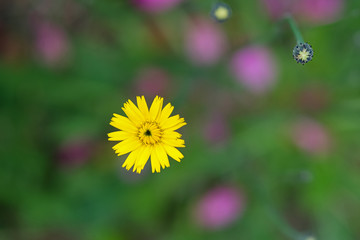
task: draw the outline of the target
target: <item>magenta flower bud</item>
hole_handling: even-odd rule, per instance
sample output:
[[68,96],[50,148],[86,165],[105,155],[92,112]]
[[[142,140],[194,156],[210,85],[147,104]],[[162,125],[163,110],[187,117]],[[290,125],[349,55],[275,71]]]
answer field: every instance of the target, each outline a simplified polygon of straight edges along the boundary
[[235,78],[249,91],[257,94],[266,92],[272,87],[276,79],[277,75],[277,67],[275,59],[273,55],[270,50],[264,47],[260,46],[251,46],[240,50],[236,52],[231,61],[230,68],[231,66],[231,71]]
[[195,219],[198,224],[203,227],[209,229],[220,229],[225,227],[233,222],[243,213],[245,206],[245,199],[243,193],[235,187],[225,186],[220,186],[211,190],[204,195],[197,204],[195,208]]
[[319,123],[313,120],[309,119],[302,119],[293,125],[292,130],[292,137],[294,142],[297,147],[306,152],[310,154],[317,154],[326,152],[330,147],[330,137],[326,129]]
[[78,139],[74,140],[70,140],[66,142],[61,145],[58,154],[58,158],[60,162],[62,165],[71,166],[77,166],[82,165],[90,159],[93,153],[93,145],[89,140],[83,139]]
[[204,135],[205,139],[211,143],[215,144],[219,144],[225,142],[228,138],[230,134],[229,126],[228,125],[226,120],[224,116],[219,115],[215,115],[211,117],[208,117],[208,121],[206,123],[204,127]]
[[324,24],[333,22],[337,20],[340,16],[344,8],[344,0],[299,0],[294,2],[293,9],[294,14],[299,17],[302,21],[315,24]]
[[220,27],[213,22],[209,20],[201,18],[197,18],[196,20],[192,22],[188,25],[186,30],[185,49],[187,55],[192,62],[197,65],[201,65],[208,66],[213,64],[217,62],[221,57],[224,53],[226,48],[226,39],[224,34]]
[[160,68],[154,67],[149,67],[141,70],[135,80],[135,89],[136,95],[144,95],[148,97],[154,97],[157,95],[162,96],[166,96],[169,89],[170,84],[171,80],[169,74],[164,70]]
[[51,65],[55,65],[61,62],[67,55],[69,51],[69,43],[66,35],[64,31],[59,27],[49,22],[42,21],[35,23],[35,46],[38,53],[41,58],[46,64]]
[[163,12],[169,10],[177,5],[184,0],[133,0],[133,3],[141,10],[150,13],[156,13]]

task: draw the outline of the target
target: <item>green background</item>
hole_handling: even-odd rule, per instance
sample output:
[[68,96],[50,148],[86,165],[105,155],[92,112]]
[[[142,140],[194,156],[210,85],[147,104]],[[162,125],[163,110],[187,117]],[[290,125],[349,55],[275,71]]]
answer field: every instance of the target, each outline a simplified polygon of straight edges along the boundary
[[[299,24],[305,40],[311,44],[315,52],[314,60],[303,66],[296,63],[291,56],[295,40],[288,25],[269,20],[258,1],[228,1],[233,11],[232,18],[220,26],[226,33],[230,46],[226,54],[220,62],[211,67],[198,67],[189,62],[184,52],[184,28],[189,12],[207,17],[212,5],[212,1],[189,1],[169,11],[155,15],[147,15],[137,10],[128,1],[114,0],[84,0],[73,3],[80,9],[78,15],[67,21],[69,1],[58,0],[55,11],[49,18],[65,29],[71,43],[71,54],[68,61],[61,67],[50,67],[42,63],[34,54],[29,17],[38,2],[16,1],[9,4],[11,11],[1,11],[1,24],[6,29],[2,35],[11,35],[20,50],[11,58],[6,56],[7,49],[2,49],[0,64],[0,239],[79,239],[102,240],[129,239],[298,239],[303,235],[312,234],[319,239],[334,240],[360,239],[360,42],[360,4],[357,0],[348,1],[342,18],[333,23],[319,26]],[[156,66],[166,70],[172,76],[171,89],[164,102],[171,102],[175,107],[174,112],[183,116],[188,124],[180,130],[187,146],[181,150],[185,157],[181,163],[170,161],[171,167],[153,175],[149,167],[139,176],[120,169],[125,157],[117,157],[112,149],[113,143],[107,141],[107,133],[115,130],[108,124],[113,113],[123,114],[120,107],[128,99],[135,100],[134,79],[140,70],[148,66]],[[236,50],[254,43],[262,43],[273,51],[279,64],[279,76],[273,90],[262,96],[251,96],[229,73],[229,59]],[[243,189],[247,200],[243,214],[233,223],[220,230],[205,230],[194,223],[192,209],[200,197],[209,189],[220,184],[231,184]],[[288,129],[298,118],[304,116],[315,119],[327,129],[332,139],[331,149],[325,154],[315,155],[309,154],[296,147],[289,136]],[[224,95],[229,97],[232,106],[229,119],[230,137],[222,144],[214,146],[203,138],[203,127],[212,113],[216,113],[222,105]],[[62,143],[80,137],[92,142],[92,154],[86,162],[78,166],[68,166],[58,163],[57,152]],[[315,85],[327,94],[326,104],[319,109],[309,111],[299,106],[298,97],[301,91]],[[153,22],[163,33],[168,45],[161,44],[149,28],[149,22]],[[302,173],[308,174],[311,180],[305,181],[300,177]]]

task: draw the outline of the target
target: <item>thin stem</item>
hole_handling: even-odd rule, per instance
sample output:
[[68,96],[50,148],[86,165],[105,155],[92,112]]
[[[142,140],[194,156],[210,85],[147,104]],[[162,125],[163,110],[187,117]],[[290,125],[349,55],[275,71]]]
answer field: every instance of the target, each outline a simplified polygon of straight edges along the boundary
[[291,14],[287,14],[285,17],[285,18],[288,22],[294,34],[298,44],[300,43],[304,43],[304,41],[301,34],[299,29],[297,25],[296,24],[296,23]]

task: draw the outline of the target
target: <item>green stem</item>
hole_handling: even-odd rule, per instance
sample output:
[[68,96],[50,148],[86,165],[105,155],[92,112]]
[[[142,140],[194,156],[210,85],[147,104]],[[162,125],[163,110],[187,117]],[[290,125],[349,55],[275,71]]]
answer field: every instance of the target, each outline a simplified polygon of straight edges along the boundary
[[288,22],[294,34],[298,44],[300,43],[304,43],[304,41],[301,34],[299,29],[297,25],[296,24],[296,23],[291,14],[287,14],[285,17],[285,18]]

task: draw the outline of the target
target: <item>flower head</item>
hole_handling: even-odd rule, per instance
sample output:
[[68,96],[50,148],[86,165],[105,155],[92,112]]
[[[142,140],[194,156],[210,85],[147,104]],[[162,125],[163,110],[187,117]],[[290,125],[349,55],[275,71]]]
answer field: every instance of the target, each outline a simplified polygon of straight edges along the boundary
[[300,0],[296,1],[293,1],[293,12],[301,21],[314,24],[326,24],[334,22],[340,18],[343,12],[345,5],[346,1],[342,0]]
[[305,64],[311,60],[312,60],[313,56],[313,50],[311,46],[307,43],[300,43],[296,45],[293,50],[293,56],[297,63]]
[[118,156],[130,153],[122,166],[129,170],[132,166],[134,171],[141,173],[150,156],[151,158],[152,171],[160,172],[160,166],[163,168],[170,166],[167,154],[178,162],[184,157],[176,147],[185,147],[184,140],[180,139],[181,135],[174,131],[187,124],[184,120],[177,115],[170,117],[174,107],[169,102],[163,109],[163,98],[156,96],[149,110],[145,97],[137,97],[137,106],[130,100],[124,104],[123,110],[127,117],[116,114],[115,113],[109,124],[121,130],[107,134],[110,141],[122,141],[113,147]]
[[292,137],[293,141],[298,148],[310,154],[319,154],[327,152],[331,146],[331,137],[326,128],[322,125],[314,120],[305,118],[307,119],[301,119],[296,122],[292,127]]
[[293,1],[283,0],[263,0],[261,1],[264,9],[269,16],[273,19],[280,19],[287,11],[288,13],[290,9]]
[[185,48],[187,55],[194,64],[204,66],[208,66],[213,64],[217,62],[221,57],[224,53],[226,48],[226,38],[221,28],[220,28],[214,23],[206,19],[201,18],[197,18],[195,22],[190,24],[187,28],[186,31]]
[[61,62],[67,55],[69,51],[69,43],[66,35],[64,31],[59,27],[49,22],[44,21],[36,24],[35,27],[35,46],[38,53],[41,58],[46,64],[51,65],[55,65]]
[[251,92],[258,94],[264,93],[270,89],[275,82],[277,75],[277,67],[276,60],[274,56],[271,51],[267,48],[262,46],[250,46],[236,52],[232,58],[230,65],[231,71],[234,76],[245,88]]
[[212,18],[218,22],[224,22],[230,18],[232,13],[230,6],[224,3],[216,3],[213,7],[211,11],[211,14]]
[[291,0],[293,1],[285,0],[262,0],[263,6],[270,17],[274,19],[279,19],[285,14],[290,13],[295,16],[297,20],[308,23],[313,24],[327,24],[333,22],[337,20],[342,16],[346,1],[344,0]]
[[242,191],[234,187],[230,186],[219,186],[212,189],[204,195],[196,205],[194,211],[196,223],[205,228],[212,229],[220,229],[225,227],[233,222],[241,215],[245,208],[245,197]]

